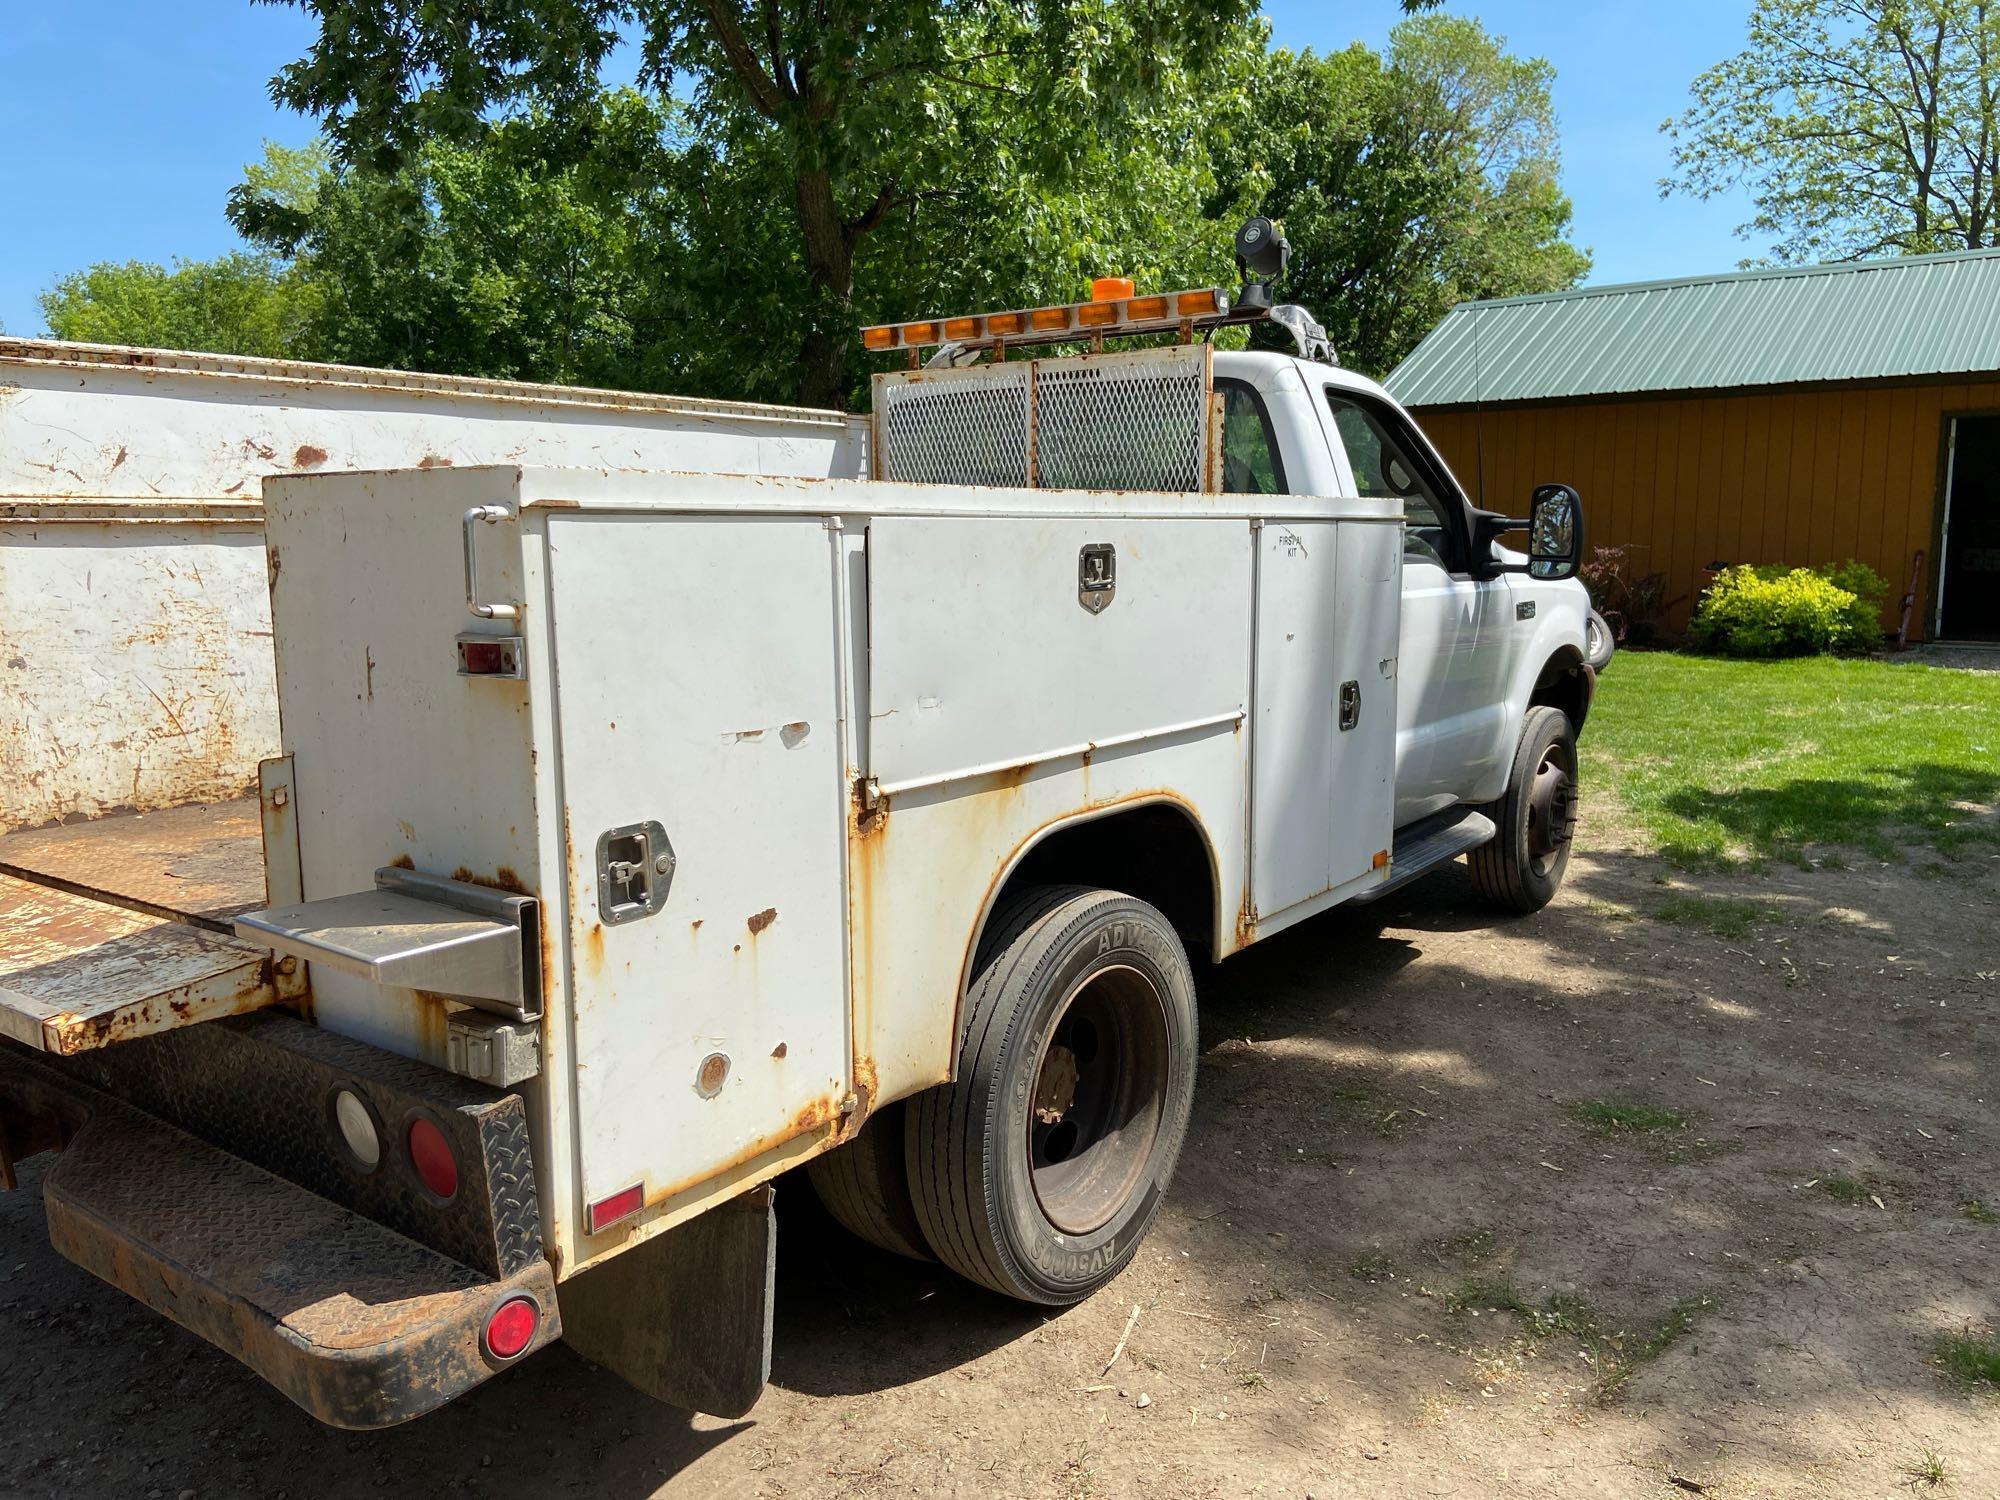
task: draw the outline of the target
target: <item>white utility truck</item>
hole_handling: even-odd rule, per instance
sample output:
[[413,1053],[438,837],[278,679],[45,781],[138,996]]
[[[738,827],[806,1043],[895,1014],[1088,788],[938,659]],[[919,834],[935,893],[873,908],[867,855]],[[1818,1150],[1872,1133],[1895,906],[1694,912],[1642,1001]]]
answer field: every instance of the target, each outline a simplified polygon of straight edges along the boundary
[[[911,368],[877,376],[870,420],[714,407],[634,468],[458,463],[268,477],[262,495],[281,742],[258,774],[263,890],[210,908],[62,870],[47,851],[91,824],[0,837],[0,1167],[60,1147],[41,1180],[58,1250],[236,1356],[326,1422],[370,1428],[420,1415],[560,1336],[654,1396],[725,1415],[747,1410],[769,1374],[774,1177],[804,1165],[833,1215],[864,1238],[1035,1304],[1069,1304],[1119,1273],[1155,1218],[1183,1143],[1196,1071],[1196,969],[1339,903],[1371,900],[1460,853],[1497,909],[1534,910],[1561,882],[1575,818],[1576,740],[1593,696],[1575,493],[1545,485],[1522,523],[1473,509],[1416,426],[1377,385],[1337,367],[1311,319],[1246,286],[1145,296],[1108,284],[1089,302],[867,329],[865,347],[906,352]],[[1299,354],[1215,350],[1210,332],[1237,323],[1291,331]],[[786,421],[840,433],[806,461]],[[751,434],[718,464],[697,456],[718,434]],[[1496,545],[1528,525],[1528,556]],[[1020,357],[1059,342],[1089,353]]]

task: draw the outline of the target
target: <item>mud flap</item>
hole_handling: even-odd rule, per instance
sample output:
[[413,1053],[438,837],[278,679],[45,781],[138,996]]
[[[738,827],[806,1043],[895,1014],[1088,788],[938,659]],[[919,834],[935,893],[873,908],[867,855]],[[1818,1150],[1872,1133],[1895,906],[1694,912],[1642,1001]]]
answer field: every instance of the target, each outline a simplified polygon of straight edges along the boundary
[[566,1281],[558,1287],[564,1338],[582,1356],[616,1374],[650,1397],[680,1407],[730,1419],[747,1413],[760,1397],[771,1369],[776,1231],[772,1188],[766,1184]]

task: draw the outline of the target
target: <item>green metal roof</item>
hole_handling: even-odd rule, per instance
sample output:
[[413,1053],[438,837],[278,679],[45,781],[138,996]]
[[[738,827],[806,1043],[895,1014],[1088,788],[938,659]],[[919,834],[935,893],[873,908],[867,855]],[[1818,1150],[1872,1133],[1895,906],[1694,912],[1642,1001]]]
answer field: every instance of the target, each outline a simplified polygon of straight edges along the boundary
[[1703,390],[1830,381],[2000,371],[2000,249],[1595,287],[1554,294],[1464,303],[1454,308],[1384,383],[1407,406],[1483,404],[1593,395]]

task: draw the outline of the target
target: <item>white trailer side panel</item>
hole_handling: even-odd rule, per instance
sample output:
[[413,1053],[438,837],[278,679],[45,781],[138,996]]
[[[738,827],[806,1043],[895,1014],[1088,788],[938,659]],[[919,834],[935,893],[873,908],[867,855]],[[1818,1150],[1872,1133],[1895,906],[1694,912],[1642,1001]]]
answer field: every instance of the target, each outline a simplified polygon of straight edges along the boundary
[[181,509],[171,519],[107,509],[53,516],[36,506],[10,521],[0,505],[0,831],[129,808],[144,809],[235,797],[254,782],[256,759],[274,753],[278,738],[262,528],[256,515]]

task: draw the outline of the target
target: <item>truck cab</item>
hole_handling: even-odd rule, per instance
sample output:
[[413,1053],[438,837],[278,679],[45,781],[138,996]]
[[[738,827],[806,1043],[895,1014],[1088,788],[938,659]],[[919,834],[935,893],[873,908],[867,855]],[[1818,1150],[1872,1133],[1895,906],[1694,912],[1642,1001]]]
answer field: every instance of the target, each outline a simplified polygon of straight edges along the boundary
[[1338,366],[1275,353],[1217,352],[1215,384],[1224,401],[1224,488],[1233,492],[1371,497],[1399,504],[1403,518],[1395,776],[1395,825],[1402,829],[1456,805],[1491,802],[1503,789],[1525,707],[1533,700],[1557,704],[1580,733],[1594,692],[1595,672],[1584,660],[1588,600],[1580,583],[1499,570],[1526,562],[1479,531],[1481,516],[1414,420],[1379,384]]

